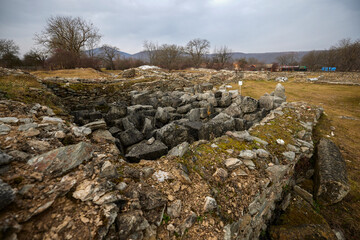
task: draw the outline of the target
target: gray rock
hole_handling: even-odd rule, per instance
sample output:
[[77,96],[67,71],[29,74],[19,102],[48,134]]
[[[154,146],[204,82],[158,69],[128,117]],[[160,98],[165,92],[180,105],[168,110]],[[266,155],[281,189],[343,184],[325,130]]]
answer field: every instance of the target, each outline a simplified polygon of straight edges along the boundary
[[63,119],[55,117],[51,117],[45,116],[44,118],[43,116],[42,123],[48,123],[52,124],[63,123],[64,121]]
[[11,186],[4,182],[0,179],[0,210],[1,210],[14,201],[15,197],[15,193]]
[[255,165],[253,161],[248,159],[244,159],[243,161],[244,165],[245,165],[250,169],[255,169],[256,166]]
[[256,152],[258,157],[264,158],[268,158],[270,154],[266,150],[262,149],[257,149]]
[[[199,132],[199,139],[204,139],[208,140],[214,137],[219,137],[225,134],[227,131],[231,131],[235,129],[235,121],[232,117],[228,120],[216,120],[217,117],[222,114],[217,115],[215,118],[204,124],[203,124],[201,129]],[[226,114],[225,114],[225,115],[229,116]]]
[[164,143],[170,148],[172,148],[183,142],[192,142],[193,140],[189,134],[188,129],[184,126],[177,124],[176,125],[175,121],[164,126],[156,132],[156,138]]
[[130,238],[130,235],[134,234],[134,233],[143,231],[144,230],[150,226],[148,222],[144,216],[143,215],[142,211],[138,210],[134,210],[136,211],[131,211],[123,213],[118,215],[116,219],[116,223],[118,227],[118,235],[119,239],[137,239],[135,238]]
[[100,176],[103,177],[111,179],[111,178],[115,178],[119,175],[115,166],[109,161],[105,161],[103,165],[102,166]]
[[7,123],[18,123],[19,121],[19,119],[15,117],[2,117],[1,119],[0,117],[0,122]]
[[10,132],[11,128],[11,127],[5,124],[0,124],[0,135],[6,135]]
[[167,208],[167,213],[171,218],[175,218],[180,217],[181,213],[181,209],[182,205],[181,202],[182,204],[181,200],[175,200],[174,202],[170,204]]
[[231,170],[236,168],[242,164],[243,164],[241,160],[236,158],[229,158],[227,159],[226,159],[224,163],[226,167],[227,168]]
[[100,120],[98,121],[92,122],[85,125],[84,126],[84,127],[89,128],[93,131],[100,129],[105,130],[107,127],[106,122],[104,120]]
[[121,142],[125,147],[130,146],[134,144],[139,142],[144,139],[144,137],[140,131],[135,128],[130,128],[132,129],[127,129],[127,130],[122,132],[118,134],[118,138],[119,138]]
[[213,89],[213,84],[211,83],[204,83],[200,85],[200,87],[201,91],[209,91]]
[[30,155],[24,152],[18,150],[14,150],[10,152],[9,151],[9,155],[10,155],[15,159],[13,160],[22,161],[26,161],[30,156]]
[[285,93],[285,89],[279,82],[276,86],[274,93],[275,98],[276,97],[279,97],[283,99],[286,99]]
[[258,101],[255,99],[247,96],[242,100],[241,107],[241,108],[244,113],[251,113],[257,110],[258,106]]
[[269,95],[265,95],[261,97],[260,96],[259,103],[260,108],[263,108],[267,110],[271,110],[274,109],[274,97]]
[[212,175],[215,177],[217,177],[221,179],[221,180],[225,180],[228,176],[228,173],[225,169],[221,168],[217,168],[214,174]]
[[296,156],[294,152],[290,151],[286,151],[288,152],[283,152],[282,155],[285,156],[286,159],[290,161],[294,161],[295,160],[295,156]]
[[3,153],[0,149],[0,166],[8,164],[13,160],[13,157],[5,153]]
[[191,109],[189,113],[188,112],[188,117],[189,121],[200,121],[200,109],[198,108],[194,108],[196,109]]
[[232,102],[232,100],[231,96],[228,92],[224,92],[221,97],[218,101],[217,103],[219,104],[216,104],[220,107],[224,108],[230,106]]
[[288,172],[289,170],[289,165],[274,165],[272,166],[267,168],[266,171],[270,176],[270,179],[275,183],[282,179]]
[[188,151],[189,147],[189,143],[188,142],[184,142],[176,146],[169,151],[168,155],[172,156],[181,157]]
[[81,142],[77,144],[59,148],[43,154],[30,159],[28,162],[29,165],[33,166],[35,171],[41,172],[45,174],[50,174],[54,176],[58,176],[63,174],[78,166],[83,162],[88,160],[92,157],[93,149],[92,145],[84,142]]
[[134,105],[127,107],[128,116],[129,115],[140,112],[141,111],[152,110],[154,109],[152,105],[142,105],[136,104],[138,105]]
[[127,108],[126,104],[125,104],[121,102],[117,102],[110,105],[110,109],[106,115],[105,116],[106,121],[108,122],[112,122],[116,119],[119,119],[125,117],[127,113]]
[[256,152],[249,150],[242,150],[239,155],[239,157],[243,158],[244,159],[255,159],[257,155],[256,156]]
[[217,203],[215,199],[211,197],[207,196],[205,199],[204,207],[204,211],[206,212],[210,212],[216,209],[217,207]]
[[153,127],[151,119],[147,118],[145,118],[144,121],[143,127],[141,133],[146,137],[144,138],[149,138],[151,134],[151,133],[154,129],[154,127]]
[[337,146],[330,139],[322,138],[317,148],[317,153],[318,159],[316,160],[315,175],[315,196],[318,201],[323,204],[330,205],[336,203],[340,201],[347,195],[350,190],[350,186],[348,182],[346,164]]
[[243,117],[242,116],[243,114],[241,108],[236,103],[232,103],[229,107],[224,110],[223,113],[227,114],[232,117],[235,118]]
[[185,114],[191,110],[192,106],[191,104],[187,104],[178,108],[177,109],[177,113],[181,114]]
[[193,212],[191,210],[191,212],[187,217],[184,222],[180,225],[180,229],[181,235],[184,235],[187,229],[191,228],[193,226],[197,219],[197,215]]
[[169,113],[165,110],[163,109],[165,108],[158,107],[155,115],[155,119],[163,124],[165,124],[169,121],[170,117]]
[[135,145],[131,147],[131,149],[125,156],[129,162],[138,162],[142,159],[150,160],[154,160],[159,158],[164,155],[168,152],[168,148],[165,144],[158,140],[157,140],[150,145],[145,142],[142,142]]
[[245,126],[246,120],[238,118],[234,118],[235,124],[235,130],[237,131],[241,131],[245,130]]
[[313,196],[312,194],[303,189],[297,185],[294,186],[294,191],[301,197],[306,201],[312,205],[314,208]]
[[72,126],[72,131],[76,137],[86,136],[92,133],[92,130],[89,128],[82,126],[83,127],[78,127],[74,126],[73,128]]

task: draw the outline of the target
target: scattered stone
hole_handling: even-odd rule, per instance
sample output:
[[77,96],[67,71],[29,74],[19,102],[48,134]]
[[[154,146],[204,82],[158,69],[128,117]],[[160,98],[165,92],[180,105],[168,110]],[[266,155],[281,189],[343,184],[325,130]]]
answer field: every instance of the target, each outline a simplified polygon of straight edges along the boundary
[[279,97],[283,99],[286,99],[285,92],[285,88],[279,83],[278,83],[275,88],[274,95],[275,97]]
[[32,128],[37,128],[38,126],[38,124],[36,123],[26,123],[22,125],[21,124],[18,128],[18,131],[27,131]]
[[283,152],[282,154],[286,159],[290,161],[294,161],[296,156],[294,152],[290,151],[286,151],[288,152]]
[[23,133],[24,137],[32,137],[40,135],[40,131],[38,129],[30,128],[30,129],[26,131]]
[[28,161],[28,164],[34,167],[34,170],[47,174],[50,174],[54,176],[59,176],[76,167],[83,162],[89,160],[92,156],[93,149],[91,145],[85,142],[81,142],[77,144],[59,148],[43,154],[39,156],[33,158]]
[[265,151],[267,150],[261,149],[257,149],[256,152],[257,156],[263,158],[268,158],[270,156],[269,152]]
[[11,186],[4,182],[0,179],[0,210],[1,210],[14,201],[15,197],[15,193]]
[[72,130],[75,136],[78,137],[86,136],[92,133],[92,130],[91,129],[84,126],[80,127],[72,127]]
[[169,173],[167,172],[165,172],[161,170],[157,171],[153,174],[153,179],[157,180],[159,182],[163,182],[168,179],[171,179],[171,177]]
[[108,178],[115,178],[119,175],[115,166],[109,161],[105,161],[103,165],[102,166],[100,176]]
[[0,166],[8,164],[13,160],[13,157],[5,153],[3,153],[0,149]]
[[242,150],[239,155],[239,157],[243,158],[244,159],[255,159],[257,155],[256,156],[256,152],[249,150]]
[[189,147],[189,143],[188,142],[184,142],[180,144],[170,150],[168,154],[170,156],[183,157],[184,154],[188,151]]
[[212,175],[215,177],[217,177],[222,180],[226,179],[228,177],[228,173],[225,169],[221,168],[217,168],[214,174]]
[[277,144],[282,145],[286,144],[285,143],[284,140],[280,139],[278,139],[276,140]]
[[244,159],[243,162],[249,169],[255,169],[255,165],[253,161],[248,159]]
[[0,124],[0,135],[6,135],[10,132],[11,128],[10,126],[4,124]]
[[18,123],[19,121],[19,119],[15,117],[2,117],[1,119],[0,117],[0,122],[5,123]]
[[181,213],[182,201],[180,200],[175,200],[174,202],[170,204],[167,208],[167,213],[171,218],[175,218],[180,217]]
[[217,208],[217,204],[215,199],[211,197],[207,196],[205,199],[204,210],[206,212],[210,212],[216,209]]
[[231,170],[236,168],[240,166],[242,163],[243,162],[239,159],[235,158],[228,158],[230,159],[226,159],[224,163],[227,168]]
[[46,117],[43,117],[42,123],[48,123],[52,124],[63,123],[64,121],[64,120],[60,118],[52,117],[44,116]]
[[346,164],[337,146],[330,139],[322,138],[317,148],[317,156],[315,172],[315,196],[318,201],[323,204],[330,205],[336,203],[340,201],[347,195],[350,190],[350,186],[348,182]]

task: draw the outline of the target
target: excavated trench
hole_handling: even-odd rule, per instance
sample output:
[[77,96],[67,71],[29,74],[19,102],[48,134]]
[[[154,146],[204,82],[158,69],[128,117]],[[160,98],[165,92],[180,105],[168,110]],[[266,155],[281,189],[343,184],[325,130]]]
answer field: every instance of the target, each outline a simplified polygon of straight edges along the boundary
[[92,131],[101,129],[109,131],[116,140],[116,144],[120,151],[129,162],[137,162],[141,159],[154,160],[166,154],[175,147],[185,142],[190,143],[203,139],[207,140],[224,135],[228,131],[241,131],[249,129],[253,124],[258,122],[262,119],[273,109],[277,107],[286,100],[283,87],[279,85],[273,96],[267,95],[258,100],[248,97],[239,96],[238,91],[217,90],[213,92],[213,85],[209,83],[202,84],[194,87],[188,87],[181,91],[162,92],[138,91],[123,94],[113,103],[114,95],[110,98],[92,93],[80,95],[67,86],[62,88],[57,84],[55,88],[51,83],[47,82],[47,86],[56,94],[66,101],[65,105],[70,107],[70,112],[74,117],[74,122],[81,126],[89,127]]

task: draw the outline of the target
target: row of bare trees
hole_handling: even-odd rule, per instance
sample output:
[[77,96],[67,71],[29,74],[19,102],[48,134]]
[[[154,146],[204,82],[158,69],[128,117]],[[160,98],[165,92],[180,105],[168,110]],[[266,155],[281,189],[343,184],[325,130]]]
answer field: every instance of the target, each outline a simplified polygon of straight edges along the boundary
[[301,63],[306,66],[313,71],[319,70],[323,67],[336,67],[338,71],[360,71],[360,40],[351,41],[351,39],[342,39],[335,45],[331,47],[327,50],[319,51],[312,51],[307,54],[302,58]]
[[144,52],[148,58],[150,64],[159,66],[163,68],[170,69],[181,69],[191,67],[197,67],[223,68],[231,66],[232,55],[231,51],[228,47],[224,46],[218,49],[215,48],[214,53],[210,54],[210,42],[205,39],[195,38],[197,39],[190,40],[185,46],[181,46],[174,44],[164,44],[160,45],[156,43],[149,41],[145,41],[143,46],[144,48]]

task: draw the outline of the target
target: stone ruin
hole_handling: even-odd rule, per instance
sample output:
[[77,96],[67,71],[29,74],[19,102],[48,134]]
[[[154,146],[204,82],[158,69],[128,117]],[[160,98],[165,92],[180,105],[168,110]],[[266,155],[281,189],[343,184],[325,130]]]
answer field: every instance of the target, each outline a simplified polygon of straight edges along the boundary
[[271,110],[276,108],[286,101],[285,90],[281,84],[277,85],[274,93],[264,95],[258,100],[251,97],[240,96],[237,90],[228,91],[224,89],[213,91],[213,84],[207,83],[193,87],[189,87],[181,91],[164,92],[132,91],[130,103],[119,101],[109,105],[109,111],[104,114],[100,112],[92,112],[87,110],[73,111],[72,113],[75,117],[75,122],[83,124],[92,120],[98,120],[84,125],[83,127],[93,130],[100,129],[107,129],[116,139],[116,145],[129,162],[138,162],[142,159],[153,160],[165,155],[170,150],[183,142],[192,143],[201,139],[207,140],[224,135],[228,131],[239,131],[246,130],[266,116]]
[[[163,92],[131,92],[129,101],[117,101],[101,111],[83,110],[74,110],[73,114],[78,125],[57,117],[49,107],[38,104],[26,104],[9,100],[0,100],[0,238],[11,239],[69,239],[200,239],[258,239],[268,227],[277,208],[283,211],[293,204],[291,199],[298,199],[295,204],[311,210],[316,220],[320,218],[314,210],[314,198],[331,205],[341,200],[349,191],[344,162],[338,149],[328,141],[322,140],[318,147],[319,161],[314,169],[297,169],[297,163],[308,164],[315,150],[312,132],[324,109],[304,103],[287,103],[284,88],[279,84],[273,93],[264,95],[258,100],[248,97],[239,96],[237,92],[223,90],[213,91],[213,85],[206,83],[179,91]],[[321,221],[304,226],[285,229],[281,226],[274,227],[270,234],[291,239],[301,236],[335,237],[329,225]],[[317,180],[314,195],[296,185],[302,179],[308,179],[314,176]],[[139,159],[157,159],[157,161],[146,161]],[[288,191],[293,185],[295,193]]]

